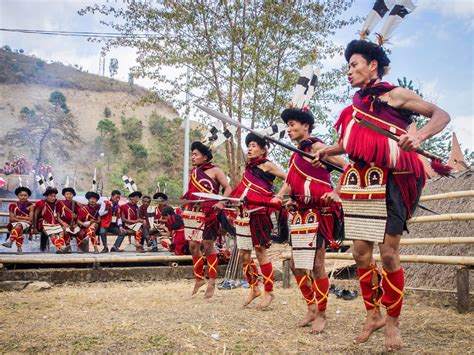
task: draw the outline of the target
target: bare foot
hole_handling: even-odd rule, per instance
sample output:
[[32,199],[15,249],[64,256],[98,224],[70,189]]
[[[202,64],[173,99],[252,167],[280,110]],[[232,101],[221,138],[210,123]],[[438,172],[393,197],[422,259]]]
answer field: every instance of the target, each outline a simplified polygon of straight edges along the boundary
[[244,307],[250,304],[252,301],[260,296],[261,296],[261,292],[259,288],[258,287],[255,287],[251,288],[249,293],[243,305]]
[[316,319],[317,313],[316,305],[312,304],[313,305],[308,305],[308,310],[306,315],[298,324],[299,327],[304,327],[308,325],[313,321]]
[[209,279],[208,285],[205,293],[204,298],[207,299],[211,298],[214,294],[215,289],[216,285],[216,279],[211,279],[213,278]]
[[399,329],[399,322],[398,318],[394,318],[387,315],[386,319],[385,334],[385,349],[388,351],[396,351],[401,349],[402,345]]
[[275,296],[273,292],[265,292],[263,297],[261,301],[258,305],[257,307],[259,310],[263,310],[269,307],[269,306],[273,301],[275,298]]
[[202,286],[206,283],[204,279],[196,279],[194,287],[192,293],[192,295],[195,295]]
[[380,315],[380,310],[375,311],[371,310],[367,312],[367,318],[364,326],[361,333],[353,339],[353,344],[360,344],[365,342],[368,340],[372,333],[385,326],[385,321],[381,314]]
[[319,310],[316,314],[316,318],[314,320],[312,324],[312,328],[310,332],[312,334],[317,334],[321,333],[324,329],[326,324],[326,315],[325,311],[319,312]]

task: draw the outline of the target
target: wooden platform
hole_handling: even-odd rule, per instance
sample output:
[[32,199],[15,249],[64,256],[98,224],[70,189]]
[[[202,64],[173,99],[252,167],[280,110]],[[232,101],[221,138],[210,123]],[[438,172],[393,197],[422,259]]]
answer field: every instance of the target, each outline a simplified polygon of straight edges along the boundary
[[107,253],[103,254],[85,253],[58,254],[50,253],[25,253],[21,255],[14,253],[0,253],[0,263],[5,266],[24,265],[36,266],[47,265],[62,265],[85,264],[91,265],[110,264],[151,264],[170,265],[175,263],[180,264],[189,264],[192,260],[191,256],[177,256],[167,252],[140,253],[132,252],[123,252],[119,253]]

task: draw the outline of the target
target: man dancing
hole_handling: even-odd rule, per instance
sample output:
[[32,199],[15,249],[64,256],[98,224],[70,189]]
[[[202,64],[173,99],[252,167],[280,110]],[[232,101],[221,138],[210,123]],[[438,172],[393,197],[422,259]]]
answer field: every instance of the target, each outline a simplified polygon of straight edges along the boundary
[[[222,210],[223,206],[222,202],[217,202],[212,201],[195,205],[191,205],[185,206],[186,211],[183,212],[183,220],[186,227],[195,227],[194,232],[188,235],[189,245],[193,260],[195,280],[195,284],[192,293],[194,296],[205,283],[204,276],[204,261],[201,249],[201,245],[207,260],[209,282],[205,294],[205,298],[211,298],[214,294],[216,283],[218,259],[214,244],[218,236],[219,224],[219,218],[225,218]],[[192,194],[195,192],[201,192],[218,194],[221,187],[224,192],[224,196],[229,196],[232,190],[222,169],[216,166],[211,163],[213,156],[211,151],[207,146],[200,142],[193,142],[191,146],[192,155],[191,160],[194,167],[191,172],[188,187],[188,191],[183,195],[183,199],[197,200],[199,198]],[[188,224],[192,218],[198,222],[198,226]],[[189,212],[193,213],[192,217]]]
[[[285,183],[272,201],[282,201],[284,195],[291,191],[290,197],[296,202],[297,210],[293,218],[290,231],[292,248],[291,268],[297,283],[307,304],[307,314],[298,326],[306,326],[312,322],[312,333],[321,333],[326,325],[326,310],[328,297],[329,283],[324,264],[326,247],[335,240],[334,236],[341,232],[339,230],[341,214],[340,206],[334,203],[329,204],[323,199],[323,195],[332,191],[330,172],[323,166],[316,167],[311,164],[311,160],[294,153],[290,159],[288,175]],[[307,107],[300,108],[289,108],[283,111],[281,117],[288,127],[288,135],[291,140],[298,142],[298,148],[306,152],[315,153],[326,146],[320,139],[309,137],[314,127],[314,117]],[[327,161],[344,168],[348,163],[340,157],[330,157]],[[307,271],[313,271],[314,278]]]
[[22,247],[25,233],[31,228],[33,217],[33,204],[28,201],[28,199],[31,195],[31,190],[26,187],[17,187],[14,194],[18,196],[18,201],[9,205],[9,228],[10,236],[9,240],[2,244],[4,247],[11,248],[13,243],[16,243],[17,249],[17,254],[22,254]]
[[272,223],[270,216],[272,210],[267,207],[258,206],[258,203],[270,202],[274,195],[273,190],[273,182],[276,177],[285,180],[287,175],[273,163],[267,159],[268,143],[251,132],[246,136],[247,154],[248,158],[242,180],[230,195],[240,199],[246,198],[251,202],[242,210],[241,215],[235,220],[237,239],[237,246],[240,251],[244,273],[247,281],[250,286],[250,292],[244,303],[245,307],[261,295],[259,284],[257,266],[251,256],[252,249],[255,248],[256,256],[260,266],[264,287],[264,295],[257,308],[264,309],[268,307],[274,299],[273,288],[274,281],[272,264],[266,253],[271,244]]
[[[388,68],[390,61],[382,47],[364,40],[355,40],[349,43],[345,51],[345,57],[348,63],[348,80],[352,87],[360,89],[353,96],[352,104],[343,110],[336,126],[340,133],[338,144],[321,150],[316,155],[317,159],[325,159],[330,155],[346,153],[354,163],[347,167],[335,192],[326,196],[332,201],[342,198],[345,213],[346,237],[354,240],[353,255],[357,265],[360,285],[367,314],[366,322],[360,335],[354,339],[355,344],[366,342],[374,331],[385,326],[385,345],[388,350],[396,350],[402,346],[399,331],[399,318],[403,302],[404,274],[399,255],[399,243],[407,221],[413,213],[418,202],[425,179],[423,164],[415,151],[422,142],[443,130],[450,120],[449,115],[437,106],[425,101],[413,92],[381,81]],[[424,127],[412,134],[406,133],[414,115],[420,114],[431,119]],[[362,125],[365,120],[399,137],[399,143]],[[378,243],[383,267],[381,273],[373,259],[374,242]],[[385,319],[380,312],[380,304],[386,306],[387,314]]]

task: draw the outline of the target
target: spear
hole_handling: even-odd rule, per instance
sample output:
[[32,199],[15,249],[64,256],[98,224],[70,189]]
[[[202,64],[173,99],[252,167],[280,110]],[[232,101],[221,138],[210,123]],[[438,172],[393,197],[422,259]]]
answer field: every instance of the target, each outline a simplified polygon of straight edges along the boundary
[[[220,112],[195,103],[195,106],[212,116],[224,122],[235,126],[248,131],[252,133],[261,138],[283,147],[287,149],[297,153],[302,156],[313,160],[314,156],[307,152],[305,152],[290,145],[282,142],[272,137],[263,134],[246,126],[224,114]],[[332,169],[342,173],[343,169],[336,165],[325,160],[321,160],[321,163]]]

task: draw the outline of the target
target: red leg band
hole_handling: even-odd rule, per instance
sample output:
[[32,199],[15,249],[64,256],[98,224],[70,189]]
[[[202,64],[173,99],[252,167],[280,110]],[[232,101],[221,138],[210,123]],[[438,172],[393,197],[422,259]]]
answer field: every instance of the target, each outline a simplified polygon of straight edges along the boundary
[[24,237],[22,228],[17,226],[11,232],[10,239],[11,243],[15,242],[17,247],[22,247]]
[[271,261],[266,264],[260,265],[264,286],[265,293],[266,292],[271,292],[273,291],[274,279],[273,267]]
[[136,233],[135,235],[136,245],[141,245],[142,236],[143,232],[142,229],[139,229]]
[[380,307],[380,298],[382,297],[381,280],[381,275],[375,263],[369,265],[369,268],[359,268],[357,269],[360,286],[362,295],[366,309],[367,310],[371,310]]
[[202,256],[193,256],[192,258],[194,270],[194,275],[196,279],[204,279],[204,261]]
[[401,268],[394,272],[386,272],[385,268],[382,271],[383,277],[382,281],[382,285],[384,292],[381,301],[382,304],[386,307],[388,315],[395,318],[399,317],[402,307],[403,301],[404,279],[404,273],[403,268]]
[[250,263],[243,263],[243,269],[246,279],[251,288],[258,286],[258,272],[257,267],[254,261],[252,259]]
[[316,296],[312,287],[312,282],[313,284],[312,277],[308,274],[303,275],[295,276],[296,281],[305,300],[308,305],[310,305],[316,303]]
[[207,255],[206,257],[208,269],[208,277],[211,279],[216,279],[217,277],[217,269],[218,261],[217,254],[215,253],[213,254]]
[[329,288],[329,280],[327,276],[324,278],[320,279],[316,279],[313,284],[313,286],[315,293],[318,306],[318,311],[325,311],[327,307],[328,296]]
[[87,236],[91,241],[93,246],[96,246],[97,244],[97,238],[95,234],[95,227],[91,227],[87,228]]
[[62,236],[58,237],[54,236],[50,238],[54,246],[58,249],[62,249],[64,245],[64,240]]

